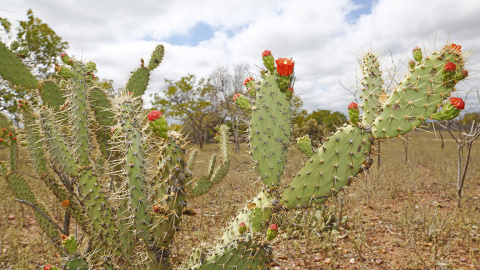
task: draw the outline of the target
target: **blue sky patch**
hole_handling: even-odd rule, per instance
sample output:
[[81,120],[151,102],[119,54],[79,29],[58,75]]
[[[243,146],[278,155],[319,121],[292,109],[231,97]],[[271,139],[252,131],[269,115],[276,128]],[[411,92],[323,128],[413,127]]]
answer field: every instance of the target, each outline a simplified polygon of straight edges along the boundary
[[203,22],[198,22],[193,28],[189,29],[188,33],[184,35],[180,35],[176,34],[165,40],[173,45],[192,46],[197,46],[200,42],[211,39],[214,35],[215,29],[209,25]]
[[347,19],[350,23],[359,19],[361,15],[366,15],[371,14],[372,10],[372,7],[375,0],[351,0],[356,4],[361,6],[361,7],[347,14]]

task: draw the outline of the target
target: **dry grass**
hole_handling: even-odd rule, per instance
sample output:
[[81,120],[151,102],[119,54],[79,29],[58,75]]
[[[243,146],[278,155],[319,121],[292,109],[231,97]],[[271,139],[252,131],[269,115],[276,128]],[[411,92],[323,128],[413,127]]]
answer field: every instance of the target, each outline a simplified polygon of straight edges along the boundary
[[[286,219],[296,226],[280,226],[280,236],[272,242],[275,252],[276,269],[480,269],[480,165],[480,148],[477,141],[472,150],[472,158],[465,185],[462,209],[456,207],[456,150],[454,142],[446,141],[445,149],[441,149],[439,140],[432,134],[417,133],[410,136],[408,163],[404,164],[405,156],[402,140],[394,139],[382,144],[381,168],[374,164],[368,176],[363,176],[344,192],[338,200],[331,200],[326,204],[336,204],[348,217],[348,221],[340,227],[338,231],[321,233],[313,218],[315,210],[311,209],[302,213],[296,212],[287,213]],[[229,176],[206,195],[191,199],[189,206],[199,214],[194,217],[185,217],[183,227],[172,250],[176,262],[182,262],[195,246],[202,244],[211,245],[217,236],[221,235],[223,228],[248,199],[258,193],[258,183],[245,147],[242,146],[240,154],[232,154],[232,164]],[[12,194],[7,187],[4,178],[0,180],[0,269],[36,269],[47,262],[58,263],[62,260],[58,253],[46,239],[39,235],[31,210],[15,202]],[[194,175],[202,175],[210,156],[217,149],[215,145],[207,145],[199,155]],[[291,149],[289,165],[285,172],[285,179],[289,179],[301,165],[300,151]],[[58,210],[52,214],[59,220],[63,214],[52,195],[42,196],[44,203]],[[29,178],[30,183],[37,194],[45,194],[46,187],[36,179]],[[7,155],[4,150],[0,150],[1,158]],[[26,169],[28,164],[23,160],[21,166]]]

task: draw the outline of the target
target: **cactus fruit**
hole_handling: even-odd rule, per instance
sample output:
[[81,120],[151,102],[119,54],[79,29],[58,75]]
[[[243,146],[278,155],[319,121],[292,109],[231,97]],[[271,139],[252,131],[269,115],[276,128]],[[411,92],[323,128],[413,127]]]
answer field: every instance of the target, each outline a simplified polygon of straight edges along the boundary
[[422,61],[423,57],[421,48],[417,46],[416,46],[412,49],[412,53],[414,58],[417,63],[420,63]]
[[237,105],[240,108],[244,110],[251,110],[251,103],[244,95],[240,94],[236,94],[233,98],[233,100]]
[[314,151],[314,149],[312,145],[312,141],[310,137],[307,135],[304,136],[299,138],[297,138],[297,144],[304,154],[310,157],[313,155]]
[[245,234],[248,230],[248,229],[245,223],[243,222],[239,224],[239,234],[241,235]]
[[271,52],[272,51],[266,50],[262,53],[262,57],[264,65],[267,69],[269,72],[273,73],[275,69],[275,61],[273,56]]
[[434,120],[450,120],[455,118],[459,115],[460,111],[464,109],[465,105],[464,101],[460,98],[455,97],[451,97],[448,102],[447,102],[443,105],[442,109],[431,116],[430,118]]
[[149,121],[149,124],[152,129],[153,132],[159,136],[165,139],[168,139],[168,133],[167,135],[168,128],[168,124],[166,119],[164,115],[163,117],[161,111],[152,110],[148,115],[147,117]]
[[267,241],[270,241],[274,239],[278,234],[278,226],[275,224],[271,224],[268,229],[266,234],[267,236]]
[[353,125],[357,125],[359,118],[359,112],[358,105],[355,103],[353,102],[348,105],[348,111],[350,123]]

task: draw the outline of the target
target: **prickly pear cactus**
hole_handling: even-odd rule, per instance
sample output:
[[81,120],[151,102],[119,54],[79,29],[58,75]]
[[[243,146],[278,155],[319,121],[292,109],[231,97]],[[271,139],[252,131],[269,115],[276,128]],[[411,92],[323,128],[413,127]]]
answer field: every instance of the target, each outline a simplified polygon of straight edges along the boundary
[[[144,112],[142,98],[149,81],[150,74],[162,61],[165,49],[160,44],[154,51],[147,65],[141,59],[141,66],[131,74],[124,92],[114,97],[107,95],[99,85],[94,74],[96,67],[93,62],[85,63],[65,54],[60,55],[64,64],[57,67],[57,77],[39,82],[5,44],[0,45],[0,76],[16,85],[29,88],[40,105],[34,106],[28,102],[19,101],[28,149],[38,175],[80,226],[83,236],[80,240],[64,235],[48,214],[47,209],[39,204],[17,168],[17,143],[15,129],[0,116],[0,146],[9,148],[9,164],[0,163],[0,175],[5,177],[18,200],[32,206],[43,231],[66,255],[64,269],[172,269],[170,248],[185,217],[196,214],[187,204],[191,196],[204,196],[227,175],[230,164],[228,148],[228,127],[222,126],[217,129],[220,148],[218,155],[213,155],[206,175],[198,177],[192,175],[196,151],[186,158],[186,140],[182,134],[169,130],[167,120],[158,111]],[[234,102],[250,114],[249,141],[253,161],[263,184],[257,196],[247,202],[226,228],[215,247],[198,247],[180,268],[189,269],[269,269],[274,253],[269,244],[282,230],[277,225],[283,213],[292,209],[299,210],[315,206],[336,195],[370,167],[372,150],[375,140],[398,136],[421,126],[428,119],[454,119],[464,107],[463,100],[449,97],[457,82],[467,77],[461,46],[452,43],[441,50],[425,57],[419,48],[414,49],[408,72],[403,81],[383,100],[385,90],[382,84],[380,65],[376,56],[368,52],[362,63],[363,79],[362,104],[349,104],[350,124],[343,124],[315,150],[308,136],[296,140],[308,159],[290,182],[281,183],[290,141],[290,103],[293,93],[293,60],[286,58],[275,59],[269,50],[261,54],[265,67],[256,81],[251,77],[245,79],[246,93],[235,95]],[[317,217],[322,230],[335,229],[341,222],[332,209],[322,208]]]

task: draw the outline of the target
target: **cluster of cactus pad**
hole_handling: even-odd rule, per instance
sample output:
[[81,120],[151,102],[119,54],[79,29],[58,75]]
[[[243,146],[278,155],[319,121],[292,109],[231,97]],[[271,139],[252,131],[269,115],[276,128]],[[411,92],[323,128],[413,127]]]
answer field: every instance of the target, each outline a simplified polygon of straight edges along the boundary
[[[35,107],[25,101],[20,102],[25,131],[21,138],[26,141],[36,172],[81,228],[81,240],[63,233],[54,223],[42,203],[37,200],[17,167],[17,139],[14,126],[1,116],[0,144],[10,146],[10,164],[1,166],[1,173],[7,180],[17,199],[32,206],[41,227],[50,240],[63,250],[66,256],[63,269],[103,268],[108,269],[171,269],[170,248],[185,216],[195,213],[188,206],[188,198],[205,194],[227,175],[230,163],[227,143],[229,134],[225,125],[217,128],[221,162],[213,155],[206,177],[194,177],[191,172],[195,161],[196,150],[186,157],[185,139],[180,133],[169,130],[167,120],[158,111],[144,112],[141,98],[148,84],[150,72],[161,63],[164,51],[161,44],[155,49],[147,66],[141,60],[141,67],[133,72],[123,92],[111,98],[101,87],[94,75],[96,68],[93,62],[86,63],[62,54],[63,65],[56,66],[57,75],[45,81],[38,81],[7,46],[0,44],[0,75],[19,87],[28,88],[39,105]],[[258,195],[248,202],[227,227],[215,247],[206,248],[200,247],[193,251],[189,260],[182,263],[182,269],[268,269],[273,259],[273,252],[268,243],[281,231],[282,216],[286,211],[318,207],[326,200],[341,191],[371,165],[374,141],[399,136],[422,126],[428,120],[453,119],[465,105],[457,98],[446,101],[457,82],[467,76],[460,46],[452,44],[424,58],[419,48],[414,49],[414,59],[403,81],[389,93],[384,89],[377,57],[369,52],[362,62],[363,80],[362,105],[349,104],[350,124],[344,124],[316,150],[307,135],[297,139],[298,146],[309,158],[288,184],[281,181],[289,147],[291,128],[290,124],[295,62],[288,58],[275,59],[269,50],[262,54],[265,68],[257,79],[250,77],[245,80],[246,94],[236,94],[233,101],[250,115],[249,140],[253,161],[263,184]],[[340,220],[324,208],[318,218],[324,229],[338,227]]]

